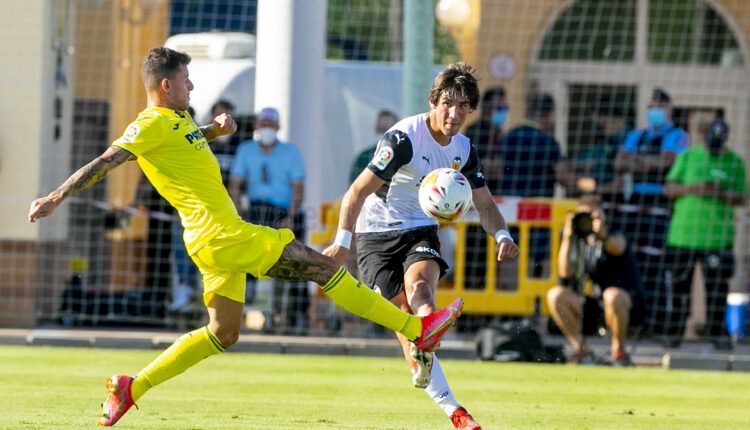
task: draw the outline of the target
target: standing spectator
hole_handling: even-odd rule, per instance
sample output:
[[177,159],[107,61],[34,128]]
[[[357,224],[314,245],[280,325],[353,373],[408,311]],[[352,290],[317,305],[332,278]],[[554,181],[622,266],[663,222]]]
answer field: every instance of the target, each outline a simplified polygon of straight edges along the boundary
[[[583,364],[593,364],[595,359],[582,336],[597,333],[599,319],[603,308],[604,322],[611,335],[612,364],[616,366],[631,366],[630,358],[625,351],[625,341],[630,327],[638,326],[642,323],[644,314],[644,295],[634,256],[623,234],[609,229],[598,197],[591,194],[580,198],[577,213],[568,215],[563,232],[558,259],[560,284],[547,292],[547,300],[553,319],[574,348],[571,361]],[[596,292],[582,299],[581,295],[585,279],[589,279],[596,285]]]
[[[557,179],[564,177],[561,151],[558,143],[552,135],[554,128],[554,99],[548,94],[534,94],[527,100],[526,119],[522,124],[510,130],[501,141],[498,149],[502,167],[499,190],[502,196],[537,197],[553,197]],[[530,237],[529,261],[531,265],[530,273],[537,278],[543,274],[548,263],[550,254],[550,235],[547,229],[532,229]],[[517,229],[512,229],[512,234],[517,241]]]
[[570,171],[575,177],[575,187],[574,194],[583,193],[596,193],[602,196],[608,202],[621,187],[616,179],[614,161],[618,151],[624,142],[629,128],[627,123],[625,109],[621,103],[616,102],[607,96],[603,96],[598,101],[592,112],[592,122],[594,126],[593,140],[590,145],[579,151],[570,163]]
[[674,165],[668,173],[664,194],[675,200],[673,216],[669,226],[664,277],[667,303],[663,303],[664,314],[658,319],[667,323],[664,335],[678,338],[682,336],[690,307],[691,284],[696,263],[700,260],[704,276],[706,300],[706,333],[713,337],[715,342],[727,335],[724,322],[729,279],[734,271],[733,241],[735,236],[734,207],[744,204],[747,189],[744,163],[738,155],[725,146],[729,131],[728,125],[721,119],[716,119],[706,128],[705,145],[695,145],[678,156]]
[[[509,110],[505,91],[503,87],[491,87],[484,92],[480,105],[480,118],[466,129],[465,134],[476,149],[486,178],[486,184],[492,195],[497,196],[501,194],[499,186],[502,173],[498,149],[503,132],[503,128],[506,123]],[[492,251],[487,244],[487,235],[480,225],[468,225],[465,235],[465,286],[470,289],[481,289],[485,284],[487,253]],[[445,251],[451,250],[453,246],[444,246]],[[446,245],[453,245],[446,241]]]
[[670,217],[671,201],[663,193],[666,174],[679,154],[688,148],[688,136],[686,132],[672,123],[672,104],[670,95],[661,88],[655,88],[647,108],[646,116],[648,124],[647,128],[632,130],[627,136],[615,159],[615,170],[623,174],[623,191],[620,202],[613,214],[613,224],[623,232],[633,245],[641,272],[642,278],[650,299],[650,330],[658,330],[659,320],[654,313],[661,307],[658,303],[665,294],[660,288],[660,270]]
[[[240,142],[239,134],[234,134],[221,136],[209,143],[211,149],[219,163],[223,183],[227,188],[231,166]],[[232,103],[226,100],[220,99],[211,107],[211,118],[214,118],[222,114],[233,115],[235,107]]]
[[374,135],[372,139],[374,143],[363,150],[356,156],[350,171],[349,180],[349,184],[353,183],[359,174],[366,168],[373,156],[379,140],[398,120],[396,114],[386,109],[379,111],[375,125]]
[[465,134],[470,140],[476,149],[487,178],[487,185],[492,195],[500,195],[499,183],[501,165],[497,149],[500,141],[503,136],[503,128],[507,121],[509,109],[505,91],[503,87],[491,87],[484,92],[480,106],[480,118],[465,130]]
[[[229,183],[229,194],[239,209],[240,205],[241,186],[245,185],[249,207],[242,218],[253,224],[279,228],[290,228],[300,240],[305,237],[304,216],[301,210],[301,206],[304,195],[304,165],[299,150],[293,144],[280,141],[277,137],[279,126],[279,113],[275,108],[267,107],[259,112],[256,119],[256,139],[241,143],[231,168]],[[274,320],[281,324],[288,324],[293,327],[304,327],[307,323],[306,313],[310,303],[305,282],[293,283],[289,286],[288,309],[282,309],[285,285],[281,282],[274,284]],[[287,314],[287,321],[280,320],[283,314]]]

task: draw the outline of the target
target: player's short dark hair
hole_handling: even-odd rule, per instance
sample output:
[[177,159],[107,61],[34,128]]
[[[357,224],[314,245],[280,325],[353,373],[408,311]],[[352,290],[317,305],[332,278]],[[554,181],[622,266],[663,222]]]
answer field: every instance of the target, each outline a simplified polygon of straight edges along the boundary
[[527,99],[526,112],[526,116],[534,118],[542,118],[547,116],[554,111],[555,107],[554,100],[550,94],[544,93],[540,93],[538,94],[533,94]]
[[483,94],[481,99],[482,103],[486,103],[496,98],[502,98],[506,96],[506,92],[503,86],[496,86],[487,88]]
[[652,93],[651,100],[653,102],[661,104],[671,104],[672,100],[668,92],[660,87],[655,87]]
[[433,105],[437,105],[442,94],[463,96],[467,98],[471,108],[476,109],[478,105],[480,96],[477,80],[474,75],[475,71],[470,65],[462,62],[458,62],[449,65],[442,71],[438,75],[435,79],[428,98]]
[[141,70],[141,76],[145,86],[148,90],[157,88],[163,79],[173,79],[174,75],[179,71],[180,66],[189,64],[191,60],[190,56],[184,52],[180,52],[164,47],[154,47],[146,55],[143,62]]
[[211,110],[212,114],[215,114],[216,110],[220,108],[221,108],[228,111],[233,111],[235,110],[235,106],[230,101],[223,99],[221,99],[217,101],[212,105]]
[[378,112],[377,118],[379,119],[385,117],[389,117],[395,119],[393,120],[398,120],[398,116],[392,111],[387,109],[383,109]]

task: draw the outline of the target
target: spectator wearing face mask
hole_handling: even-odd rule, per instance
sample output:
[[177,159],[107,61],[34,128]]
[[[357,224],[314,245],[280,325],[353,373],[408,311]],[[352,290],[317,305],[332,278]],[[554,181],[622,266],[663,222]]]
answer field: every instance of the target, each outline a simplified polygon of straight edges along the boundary
[[[661,264],[670,221],[671,201],[663,192],[666,176],[679,154],[688,148],[688,134],[672,122],[672,100],[668,93],[660,88],[655,88],[646,111],[647,127],[629,132],[615,159],[615,171],[621,175],[623,191],[619,198],[619,202],[613,214],[613,225],[625,234],[632,243],[641,272],[641,276],[651,301],[648,308],[653,312],[665,306],[664,301],[669,295],[661,284]],[[652,313],[647,320],[652,331],[658,329],[659,322],[657,314]]]
[[734,207],[744,205],[747,189],[745,168],[741,157],[726,147],[730,127],[721,119],[717,118],[708,125],[705,136],[705,145],[694,145],[686,151],[680,154],[668,174],[664,194],[674,200],[674,208],[668,234],[663,284],[669,293],[659,319],[664,327],[663,334],[677,340],[682,336],[690,308],[691,290],[693,274],[697,261],[701,261],[706,297],[706,333],[719,345],[726,344],[721,339],[728,336],[724,322],[729,282],[734,270],[733,246],[735,235]]
[[[301,155],[296,145],[278,140],[277,132],[280,128],[280,114],[275,108],[265,107],[256,115],[254,139],[241,143],[231,166],[229,181],[229,194],[244,219],[252,224],[268,226],[274,228],[291,228],[297,238],[304,241],[305,233],[304,215],[301,207],[304,195],[304,185],[305,171]],[[275,285],[274,289],[275,301],[275,323],[282,327],[300,327],[306,324],[306,310],[309,303],[303,282],[288,291],[293,295],[289,300],[281,300],[280,292],[284,285]],[[242,191],[243,185],[248,204],[247,210],[243,210]],[[291,309],[280,309],[281,302],[289,303]],[[247,292],[252,295],[254,288],[252,279]],[[286,315],[286,321],[281,320],[281,315]]]
[[503,134],[503,129],[507,121],[509,108],[504,87],[492,87],[485,90],[481,102],[479,119],[466,129],[465,134],[475,147],[487,179],[487,185],[492,195],[500,195],[499,182],[501,175],[501,163],[498,153],[498,146]]

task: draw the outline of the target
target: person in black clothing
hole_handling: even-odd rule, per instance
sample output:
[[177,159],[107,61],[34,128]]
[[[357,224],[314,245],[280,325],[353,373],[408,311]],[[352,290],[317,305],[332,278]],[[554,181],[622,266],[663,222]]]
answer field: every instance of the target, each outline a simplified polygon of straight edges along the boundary
[[649,304],[648,331],[657,334],[664,332],[664,323],[661,313],[665,311],[672,296],[663,283],[663,261],[672,209],[672,202],[663,192],[666,176],[679,154],[688,149],[688,134],[672,122],[672,99],[664,89],[656,87],[653,92],[646,111],[647,127],[633,130],[627,134],[625,141],[616,156],[614,166],[622,179],[622,191],[617,200],[618,204],[612,214],[612,225],[625,234],[632,243],[645,287],[649,294]]
[[[553,197],[556,182],[561,182],[573,176],[565,174],[565,166],[559,144],[553,136],[555,103],[549,94],[532,94],[527,101],[525,121],[511,130],[501,141],[497,150],[501,164],[499,194],[504,197],[512,196],[525,197]],[[529,261],[531,265],[528,270],[535,277],[542,277],[547,268],[550,255],[550,230],[533,228],[530,233]],[[511,235],[519,242],[516,229],[511,229]]]
[[470,140],[476,149],[487,178],[487,185],[492,195],[500,195],[499,183],[500,171],[500,161],[497,149],[503,134],[503,128],[507,121],[509,109],[505,91],[503,87],[491,87],[484,92],[481,102],[479,119],[466,129],[465,134]]
[[[577,212],[568,215],[563,232],[558,261],[560,284],[547,292],[547,302],[553,319],[574,349],[571,359],[580,363],[593,362],[593,355],[588,348],[582,335],[596,333],[603,306],[604,322],[611,335],[612,364],[618,366],[630,366],[631,361],[624,347],[629,328],[642,325],[644,315],[644,291],[638,272],[635,258],[624,235],[616,230],[609,231],[598,196],[587,195],[580,198]],[[596,287],[582,300],[584,282],[589,279]]]
[[[209,145],[216,158],[219,163],[222,180],[225,187],[227,187],[231,167],[238,147],[241,142],[239,134],[235,133],[234,134],[222,136],[211,141]],[[222,114],[233,115],[236,107],[230,102],[226,100],[220,99],[211,107],[211,118],[214,118]]]
[[[466,129],[465,134],[476,149],[485,174],[487,186],[493,196],[498,196],[500,192],[499,184],[501,161],[499,157],[498,146],[503,133],[503,128],[506,123],[509,110],[505,91],[503,87],[492,87],[485,90],[481,100],[479,119]],[[487,235],[479,224],[467,226],[465,248],[465,286],[470,289],[478,289],[483,287],[485,283],[487,254],[488,250]],[[494,249],[490,248],[490,253],[494,252]]]

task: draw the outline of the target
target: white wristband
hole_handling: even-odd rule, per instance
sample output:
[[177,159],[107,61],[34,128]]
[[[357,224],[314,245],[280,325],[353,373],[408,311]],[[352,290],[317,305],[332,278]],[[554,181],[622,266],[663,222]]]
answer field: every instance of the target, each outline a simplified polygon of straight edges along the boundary
[[498,244],[499,243],[504,239],[508,239],[510,242],[514,242],[510,234],[507,230],[503,229],[499,229],[494,235],[495,240]]
[[351,232],[343,229],[339,229],[334,240],[334,244],[344,248],[349,249],[351,244],[352,234]]

